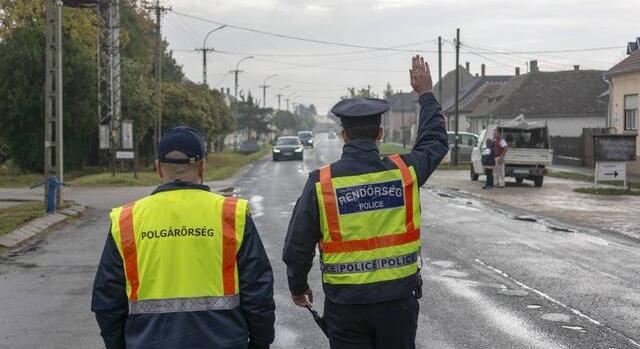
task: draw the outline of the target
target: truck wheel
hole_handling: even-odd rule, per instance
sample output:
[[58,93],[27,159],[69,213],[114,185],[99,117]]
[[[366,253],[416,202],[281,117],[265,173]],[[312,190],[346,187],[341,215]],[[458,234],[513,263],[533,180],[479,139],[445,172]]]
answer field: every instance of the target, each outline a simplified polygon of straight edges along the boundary
[[543,176],[537,176],[535,177],[534,178],[534,183],[535,187],[542,187],[543,183]]
[[470,170],[470,177],[471,181],[478,181],[479,177],[479,174],[477,174],[474,172],[473,165],[471,165]]
[[523,183],[524,179],[525,178],[519,177],[514,178],[516,179],[516,183],[521,184]]

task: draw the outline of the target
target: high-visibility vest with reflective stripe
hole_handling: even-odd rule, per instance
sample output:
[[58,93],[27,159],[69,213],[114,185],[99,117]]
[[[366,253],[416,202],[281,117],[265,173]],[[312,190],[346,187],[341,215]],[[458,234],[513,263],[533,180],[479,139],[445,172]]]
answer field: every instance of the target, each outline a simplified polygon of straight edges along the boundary
[[129,301],[130,314],[232,309],[239,305],[239,288],[236,256],[243,239],[248,205],[246,201],[234,198],[227,198],[201,189],[182,189],[161,192],[112,210],[110,215],[112,227],[111,232],[123,261],[126,279],[126,291]]
[[414,167],[408,167],[399,155],[388,157],[396,164],[397,169],[365,174],[332,178],[330,164],[320,169],[320,180],[316,185],[320,214],[320,222],[322,234],[321,251],[323,281],[328,284],[365,284],[399,279],[415,274],[418,269],[418,259],[420,251],[420,203],[418,187]]

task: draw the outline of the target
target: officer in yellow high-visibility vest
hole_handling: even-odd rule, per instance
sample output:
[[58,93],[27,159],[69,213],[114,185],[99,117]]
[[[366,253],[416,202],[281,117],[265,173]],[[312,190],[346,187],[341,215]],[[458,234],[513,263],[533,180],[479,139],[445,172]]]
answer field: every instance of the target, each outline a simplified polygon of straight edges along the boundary
[[268,348],[274,339],[274,324],[273,277],[271,267],[258,233],[249,212],[247,201],[235,198],[228,198],[212,193],[204,183],[206,152],[200,131],[187,127],[177,127],[167,131],[158,145],[157,171],[163,182],[151,195],[111,210],[111,227],[95,279],[91,307],[95,314],[107,349],[128,349],[227,348],[231,349]]
[[[420,199],[419,190],[449,150],[446,123],[432,92],[432,82],[428,67],[423,58],[415,56],[410,71],[411,85],[417,95],[400,95],[408,101],[390,101],[395,109],[403,107],[414,108],[412,101],[417,97],[420,107],[416,143],[410,153],[381,158],[376,142],[382,138],[381,117],[391,106],[388,101],[371,98],[357,98],[344,100],[333,106],[332,113],[341,119],[342,135],[345,142],[340,160],[311,173],[292,215],[284,247],[283,260],[287,265],[290,290],[296,305],[306,306],[313,302],[312,292],[307,281],[317,246],[320,252],[320,265],[325,296],[324,316],[332,349],[397,349],[414,348],[419,307],[417,299],[421,296],[420,259]],[[388,120],[395,124],[398,120]]]

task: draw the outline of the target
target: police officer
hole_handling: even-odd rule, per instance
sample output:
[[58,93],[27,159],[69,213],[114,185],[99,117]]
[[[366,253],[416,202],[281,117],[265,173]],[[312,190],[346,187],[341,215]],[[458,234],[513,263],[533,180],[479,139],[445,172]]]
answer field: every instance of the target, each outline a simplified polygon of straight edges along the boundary
[[327,323],[331,349],[362,348],[394,349],[415,348],[418,312],[417,298],[421,295],[420,262],[420,199],[419,190],[448,151],[448,140],[444,118],[432,91],[432,82],[428,66],[420,56],[413,57],[410,75],[412,88],[419,95],[420,115],[416,143],[410,153],[381,158],[376,143],[382,138],[381,115],[389,109],[389,105],[384,99],[360,98],[343,100],[334,106],[331,112],[341,119],[344,143],[342,159],[312,172],[296,205],[289,225],[283,253],[283,260],[287,265],[290,290],[295,304],[304,307],[313,302],[313,295],[307,281],[317,245],[320,251],[320,260],[325,297],[324,315]]
[[107,349],[132,348],[268,348],[274,339],[274,310],[272,269],[245,200],[224,197],[210,192],[210,187],[203,185],[206,155],[201,133],[189,127],[178,127],[167,131],[160,142],[156,167],[159,175],[164,183],[155,189],[151,195],[112,210],[110,215],[111,226],[95,279],[91,307],[96,316]]

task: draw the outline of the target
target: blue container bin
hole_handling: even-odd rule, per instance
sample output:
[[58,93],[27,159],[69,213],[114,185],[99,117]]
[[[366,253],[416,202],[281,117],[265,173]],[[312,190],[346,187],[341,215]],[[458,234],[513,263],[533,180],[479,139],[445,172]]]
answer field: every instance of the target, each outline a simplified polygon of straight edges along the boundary
[[56,204],[57,192],[60,185],[58,181],[56,176],[49,176],[46,183],[47,187],[47,200],[46,213],[56,213]]

